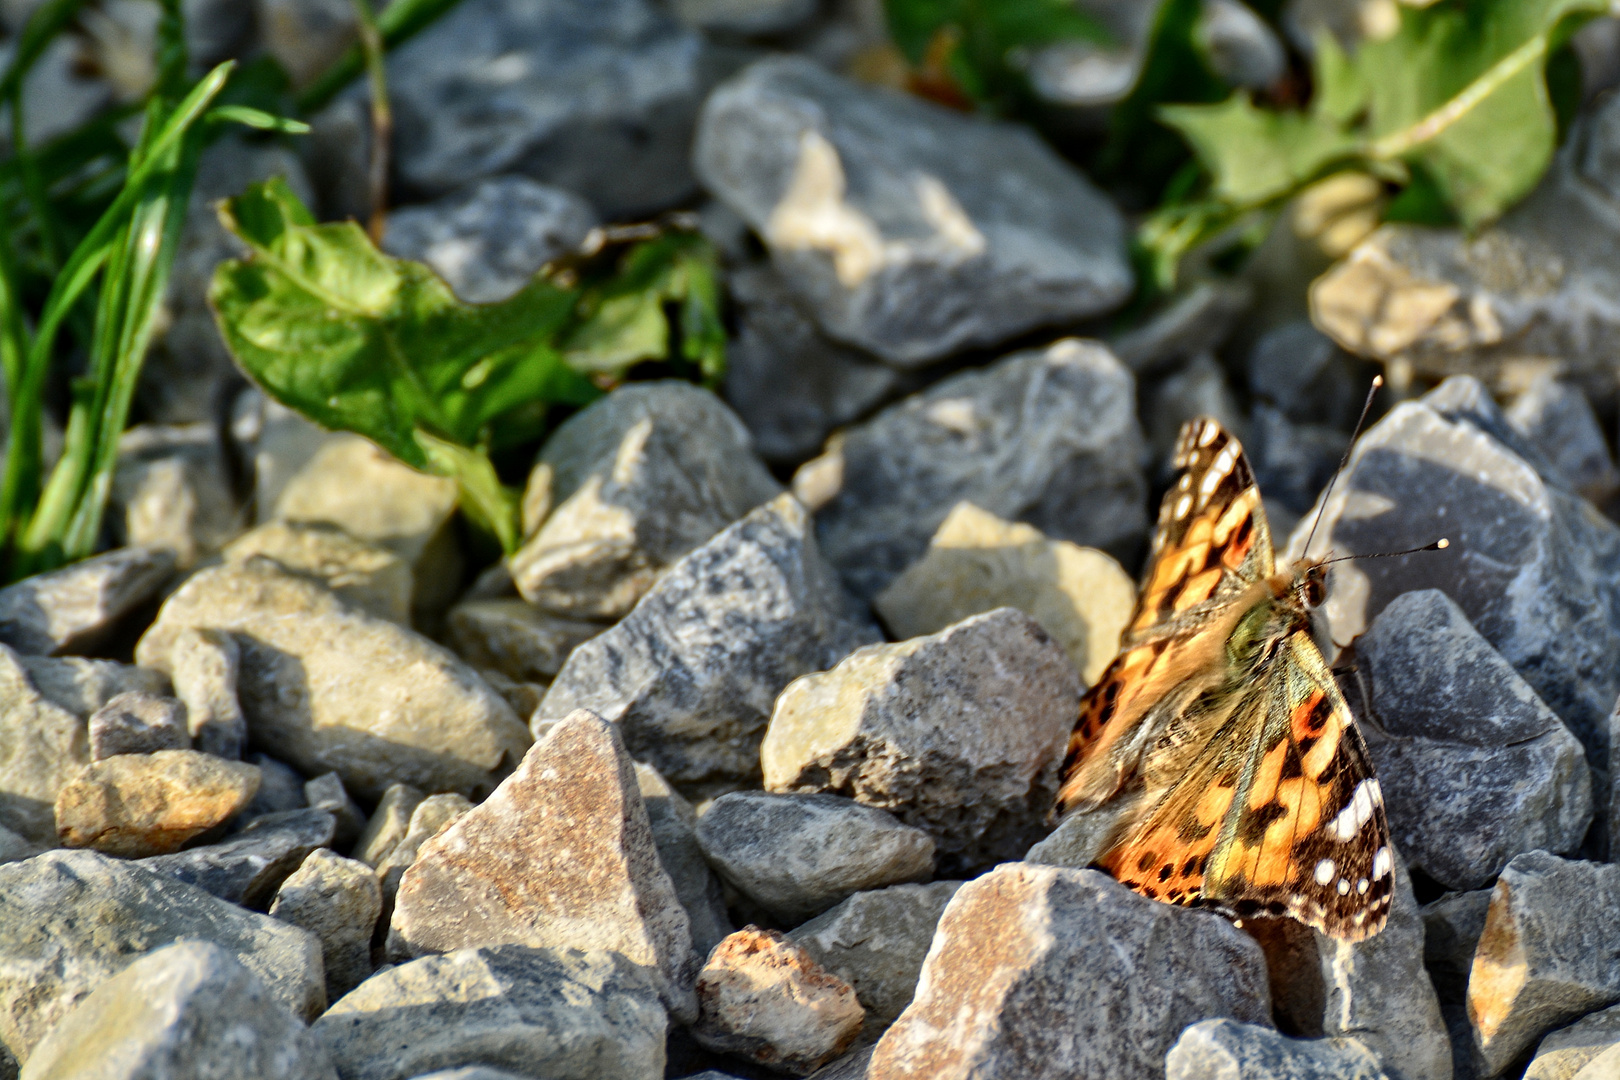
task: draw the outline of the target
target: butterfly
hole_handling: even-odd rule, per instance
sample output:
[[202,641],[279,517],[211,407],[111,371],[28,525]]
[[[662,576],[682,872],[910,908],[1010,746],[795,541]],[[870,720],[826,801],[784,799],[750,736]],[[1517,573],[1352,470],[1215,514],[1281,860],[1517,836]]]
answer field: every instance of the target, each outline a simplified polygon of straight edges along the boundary
[[1238,441],[1215,420],[1204,416],[1184,424],[1175,453],[1176,480],[1164,497],[1139,598],[1119,654],[1083,700],[1065,761],[1055,810],[1059,815],[1113,805],[1119,815],[1097,865],[1130,888],[1160,902],[1214,908],[1232,919],[1286,915],[1341,940],[1359,941],[1380,932],[1387,920],[1394,879],[1383,797],[1358,726],[1310,633],[1310,611],[1323,601],[1326,565],[1306,560],[1279,572],[1255,476]]

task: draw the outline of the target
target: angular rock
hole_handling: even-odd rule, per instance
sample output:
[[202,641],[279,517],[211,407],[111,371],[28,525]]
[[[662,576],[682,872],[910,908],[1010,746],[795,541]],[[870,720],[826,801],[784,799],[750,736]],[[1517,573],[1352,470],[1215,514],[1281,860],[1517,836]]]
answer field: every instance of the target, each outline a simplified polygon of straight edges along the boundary
[[903,884],[859,893],[791,931],[788,936],[831,973],[852,984],[867,1014],[862,1036],[873,1039],[896,1020],[913,998],[919,976],[942,913],[962,882],[937,882],[930,884]]
[[1506,412],[1507,421],[1552,464],[1570,488],[1597,505],[1602,505],[1620,490],[1620,471],[1616,468],[1601,426],[1586,395],[1577,387],[1544,376],[1532,381],[1529,387],[1515,399]]
[[119,442],[119,455],[111,493],[110,519],[119,543],[172,551],[179,568],[188,568],[217,551],[241,530],[245,519],[232,490],[230,473],[215,423],[140,425],[125,432]]
[[175,571],[174,553],[157,548],[124,547],[74,563],[61,569],[30,577],[0,590],[0,641],[24,654],[51,655],[78,651],[91,645],[110,632],[122,617],[154,598]]
[[876,627],[859,615],[819,553],[807,512],[792,496],[782,495],[755,510],[670,568],[625,620],[575,649],[533,717],[533,726],[558,719],[577,708],[587,708],[617,724],[632,755],[649,762],[677,786],[759,777],[759,745],[776,695],[796,676],[829,668],[858,646],[881,639]]
[[480,675],[508,704],[514,714],[523,717],[532,717],[544,697],[549,682],[517,682],[498,670],[490,668],[478,668]]
[[335,831],[332,847],[349,851],[367,824],[365,816],[356,803],[350,798],[339,777],[334,771],[307,781],[304,786],[306,805],[314,809],[325,811],[335,818]]
[[830,671],[798,679],[780,696],[761,750],[766,789],[776,792],[830,792],[889,812],[933,836],[946,873],[1020,856],[1041,833],[1056,789],[1056,775],[1078,707],[1079,677],[1067,655],[1031,617],[1008,607],[965,620],[937,635],[860,649]]
[[1620,1075],[1620,1048],[1611,1046],[1594,1058],[1576,1074],[1574,1080],[1611,1080]]
[[325,1044],[345,1080],[402,1080],[436,1070],[474,1064],[507,1068],[527,1076],[541,1068],[554,1080],[663,1080],[666,1016],[650,972],[615,952],[524,947],[508,944],[425,957],[376,974],[338,1002],[312,1026],[311,1033]]
[[258,792],[239,818],[240,824],[245,824],[259,817],[304,809],[307,805],[304,789],[306,780],[300,773],[284,763],[261,752],[248,754],[247,761],[260,769],[261,783]]
[[1420,912],[1424,925],[1424,963],[1442,1003],[1463,1003],[1466,999],[1466,989],[1475,951],[1484,927],[1493,889],[1449,893],[1422,907]]
[[1391,837],[1409,862],[1449,889],[1476,889],[1489,884],[1514,855],[1535,849],[1569,853],[1581,843],[1592,817],[1591,779],[1581,745],[1511,666],[1475,631],[1458,605],[1437,588],[1407,592],[1390,602],[1356,643],[1356,656],[1377,725],[1366,725],[1369,749],[1385,797]]
[[1497,880],[1468,982],[1468,1016],[1474,1028],[1476,1050],[1481,1054],[1490,1076],[1503,1070],[1533,1046],[1549,1030],[1620,1000],[1620,955],[1609,931],[1620,910],[1620,866],[1564,860],[1541,851],[1516,856]]
[[414,585],[410,563],[390,548],[353,537],[338,525],[319,522],[293,522],[276,520],[258,526],[229,543],[222,552],[228,562],[242,562],[255,555],[266,555],[291,571],[316,578],[347,603],[376,616],[409,626]]
[[550,471],[552,512],[510,561],[513,580],[524,599],[556,615],[613,620],[626,614],[667,567],[782,490],[752,454],[747,429],[714,395],[677,379],[631,385],[596,402],[565,422],[545,444],[536,469]]
[[15,658],[40,695],[84,720],[121,693],[138,692],[165,696],[170,690],[169,680],[161,673],[151,669],[107,660],[96,660],[77,657],[46,657],[25,655]]
[[307,930],[320,939],[328,1000],[337,1001],[372,973],[371,942],[381,910],[382,896],[376,876],[366,864],[339,856],[327,849],[316,849],[281,883],[269,908],[269,916]]
[[1011,863],[962,886],[945,910],[920,978],[915,999],[877,1045],[867,1076],[874,1080],[1018,1077],[1022,1080],[1068,1077],[1129,1080],[1163,1077],[1165,1055],[1185,1027],[1200,1020],[1223,1017],[1257,1025],[1270,1022],[1265,960],[1255,942],[1217,915],[1169,906],[1141,897],[1099,872]]
[[650,765],[635,763],[634,770],[659,858],[690,921],[693,948],[698,958],[707,957],[716,944],[734,930],[727,914],[720,883],[704,856],[697,834],[698,818],[692,806]]
[[[425,797],[413,807],[405,833],[377,863],[375,868],[380,881],[385,908],[391,914],[400,882],[405,872],[416,860],[423,846],[471,810],[473,805],[461,795],[449,793]],[[410,950],[402,950],[402,956],[410,957]]]
[[[1490,429],[1511,430],[1477,382],[1453,378],[1421,400],[1400,403],[1358,440],[1347,466],[1327,502],[1310,555],[1332,551],[1336,556],[1396,552],[1448,538],[1447,550],[1337,563],[1322,618],[1334,641],[1344,645],[1360,634],[1395,597],[1412,590],[1438,588],[1457,603],[1477,630],[1581,740],[1591,765],[1607,768],[1607,716],[1620,690],[1620,670],[1610,660],[1620,649],[1620,529],[1593,513],[1581,499],[1549,484]],[[1283,558],[1299,558],[1309,526],[1302,520]]]
[[1524,1073],[1524,1080],[1570,1080],[1601,1056],[1612,1053],[1615,1046],[1620,1044],[1620,1007],[1611,1007],[1587,1015],[1569,1026],[1550,1032],[1538,1045],[1534,1057]]
[[190,848],[184,851],[143,860],[143,868],[198,887],[219,898],[253,909],[266,909],[282,882],[295,871],[311,852],[332,843],[335,827],[333,816],[321,810],[305,809],[261,816],[224,842]]
[[985,368],[958,373],[846,430],[837,447],[800,469],[794,489],[817,510],[818,537],[828,557],[858,596],[872,597],[925,552],[929,540],[955,505],[965,500],[1003,519],[1028,522],[1050,538],[1094,546],[1130,562],[1146,528],[1146,484],[1140,467],[1143,449],[1130,374],[1100,345],[1066,338],[1044,349],[1015,353]]
[[1353,426],[1363,402],[1372,372],[1363,370],[1370,366],[1345,352],[1307,320],[1301,319],[1285,323],[1259,337],[1246,361],[1250,395],[1281,412],[1289,422],[1349,430]]
[[606,629],[602,624],[558,617],[544,612],[524,600],[506,598],[463,601],[450,610],[447,621],[447,643],[465,660],[482,669],[493,669],[516,681],[545,683],[554,679],[575,647]]
[[734,1054],[790,1075],[806,1076],[848,1049],[862,1029],[863,1010],[851,985],[826,971],[802,948],[779,933],[750,926],[727,937],[716,947],[697,979],[700,1013],[692,1032],[702,1044],[716,1051]]
[[515,172],[583,194],[610,220],[662,210],[686,197],[694,189],[686,154],[703,87],[702,39],[644,0],[474,0],[436,21],[428,30],[390,54],[388,68],[395,112],[398,172],[405,188],[422,195],[439,195],[478,178]]
[[426,263],[449,284],[458,298],[471,304],[503,301],[522,289],[546,263],[577,250],[597,221],[596,213],[582,197],[561,188],[544,186],[522,176],[503,176],[482,180],[430,204],[407,207],[389,214],[383,248],[393,255]]
[[40,1039],[85,996],[142,955],[179,939],[195,939],[218,944],[261,979],[276,1002],[306,1022],[326,1007],[319,943],[307,932],[219,900],[198,889],[92,851],[54,851],[24,862],[0,865],[0,1040],[18,1059],[26,1059]]
[[425,797],[421,791],[407,784],[393,784],[384,792],[352,850],[355,858],[375,868],[400,842],[409,830],[412,813]]
[[390,783],[404,781],[431,790],[486,792],[528,746],[527,732],[502,699],[449,651],[400,626],[350,607],[317,583],[288,573],[271,560],[259,557],[198,572],[166,601],[157,619],[138,644],[137,655],[144,664],[168,671],[176,638],[185,629],[205,628],[232,631],[241,647],[240,698],[255,743],[312,775],[337,770],[347,787],[363,797],[377,798]]
[[1331,480],[1349,444],[1349,438],[1343,431],[1321,425],[1292,423],[1278,410],[1264,403],[1257,403],[1251,415],[1244,445],[1263,497],[1273,535],[1282,538],[1310,511],[1318,496]]
[[723,385],[725,399],[746,426],[761,457],[771,463],[796,464],[818,453],[832,430],[858,419],[903,386],[904,376],[860,351],[827,338],[800,307],[773,267],[763,263],[734,271],[729,277],[730,294],[739,309],[737,338],[727,346],[727,369]]
[[1165,1066],[1166,1080],[1201,1080],[1218,1077],[1246,1080],[1389,1080],[1375,1056],[1356,1039],[1307,1040],[1285,1037],[1271,1028],[1221,1019],[1199,1021],[1183,1031],[1167,1055]]
[[1136,599],[1136,585],[1114,559],[1102,552],[1063,541],[1050,541],[1032,526],[1006,522],[965,501],[956,505],[931,539],[927,552],[874,599],[873,606],[895,637],[905,639],[936,633],[965,618],[1001,607],[1014,607],[1030,615],[1066,650],[1086,685],[1094,683],[1118,651],[1120,635],[1129,622]]
[[[812,1080],[868,1080],[870,1063],[876,1045],[868,1045],[850,1052],[825,1066],[812,1075]],[[722,1076],[716,1080],[728,1080]]]
[[1158,375],[1200,355],[1219,349],[1229,337],[1236,322],[1253,304],[1255,289],[1243,280],[1216,280],[1194,282],[1185,292],[1170,298],[1166,304],[1140,324],[1108,340],[1109,349],[1129,368],[1140,375]]
[[413,1080],[526,1080],[518,1074],[500,1069],[495,1069],[480,1065],[462,1068],[436,1071],[418,1076]]
[[1167,476],[1179,434],[1186,422],[1201,416],[1213,417],[1242,441],[1248,436],[1241,406],[1224,369],[1212,353],[1204,351],[1155,382],[1140,384],[1144,423],[1153,460],[1159,463],[1161,477]]
[[92,847],[105,853],[133,858],[171,853],[191,839],[231,819],[247,805],[258,789],[260,778],[258,768],[186,749],[116,756],[93,762],[56,793],[55,816],[58,836],[64,847]]
[[672,6],[674,13],[683,23],[706,30],[745,35],[772,34],[793,30],[815,15],[817,7],[813,0],[675,0]]
[[206,629],[187,629],[178,634],[170,652],[171,674],[176,695],[184,705],[189,737],[198,750],[228,759],[239,759],[247,741],[247,722],[242,712],[237,692],[241,650],[230,633]]
[[117,755],[150,753],[161,750],[191,749],[185,703],[173,698],[134,691],[119,694],[91,715],[88,722],[91,759],[97,761]]
[[52,1029],[30,1054],[23,1075],[30,1080],[139,1080],[146,1078],[218,1077],[222,1080],[337,1080],[337,1074],[323,1047],[269,990],[256,974],[219,945],[201,941],[180,941],[149,952],[100,984]]
[[710,95],[699,124],[692,160],[705,187],[739,214],[763,238],[784,278],[826,332],[901,366],[919,366],[972,346],[992,346],[1038,326],[1076,321],[1117,307],[1132,289],[1132,275],[1124,257],[1123,219],[1106,197],[1025,129],[963,116],[934,105],[847,81],[804,58],[782,56],[757,62]]
[[489,798],[424,845],[401,880],[391,925],[391,953],[398,942],[410,955],[518,943],[530,947],[611,949],[655,972],[660,994],[675,1015],[690,1017],[694,968],[689,921],[658,858],[632,764],[613,725],[581,711],[557,724]]
[[712,802],[698,823],[697,837],[710,864],[740,892],[788,927],[798,925],[860,891],[906,882],[927,881],[934,869],[934,842],[927,832],[903,824],[889,813],[837,796],[821,794],[777,794],[750,791],[726,794]]
[[25,838],[6,828],[0,826],[0,863],[13,862],[31,858],[43,850]]

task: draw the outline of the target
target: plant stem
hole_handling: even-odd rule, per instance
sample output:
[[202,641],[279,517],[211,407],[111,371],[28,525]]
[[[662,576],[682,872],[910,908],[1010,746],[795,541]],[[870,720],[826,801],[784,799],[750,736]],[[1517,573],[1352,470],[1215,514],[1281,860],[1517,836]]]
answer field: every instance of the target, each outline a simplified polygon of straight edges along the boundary
[[386,229],[390,145],[392,136],[392,116],[389,102],[385,60],[385,44],[369,0],[351,0],[359,26],[359,40],[365,59],[371,95],[372,141],[369,175],[369,190],[371,209],[367,232],[373,243],[381,247]]
[[[394,0],[375,19],[385,49],[393,49],[425,28],[456,5],[460,0]],[[358,45],[349,50],[297,98],[298,109],[305,115],[318,111],[366,69],[366,60],[362,48]]]
[[1367,148],[1368,157],[1379,162],[1397,159],[1442,134],[1465,117],[1505,84],[1528,68],[1544,59],[1548,48],[1548,34],[1541,32],[1516,49],[1504,56],[1443,105],[1412,125],[1373,141]]

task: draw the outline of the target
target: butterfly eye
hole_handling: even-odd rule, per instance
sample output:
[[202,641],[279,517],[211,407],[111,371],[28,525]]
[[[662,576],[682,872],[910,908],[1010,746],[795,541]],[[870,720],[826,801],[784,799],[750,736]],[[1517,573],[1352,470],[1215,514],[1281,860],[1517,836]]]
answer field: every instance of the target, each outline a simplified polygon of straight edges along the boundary
[[1304,602],[1309,607],[1316,607],[1321,605],[1325,598],[1325,584],[1322,576],[1316,572],[1311,572],[1306,575],[1301,585]]

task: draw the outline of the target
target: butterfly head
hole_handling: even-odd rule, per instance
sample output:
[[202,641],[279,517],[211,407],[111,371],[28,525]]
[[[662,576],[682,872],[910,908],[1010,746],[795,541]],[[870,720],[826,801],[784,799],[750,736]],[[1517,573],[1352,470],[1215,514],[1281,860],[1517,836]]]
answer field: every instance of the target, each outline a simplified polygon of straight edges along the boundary
[[1296,572],[1293,588],[1293,593],[1300,605],[1308,611],[1318,607],[1325,601],[1327,566],[1325,562],[1304,563]]

